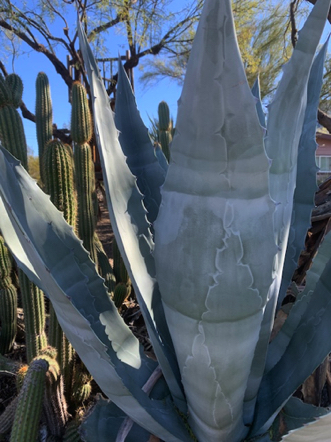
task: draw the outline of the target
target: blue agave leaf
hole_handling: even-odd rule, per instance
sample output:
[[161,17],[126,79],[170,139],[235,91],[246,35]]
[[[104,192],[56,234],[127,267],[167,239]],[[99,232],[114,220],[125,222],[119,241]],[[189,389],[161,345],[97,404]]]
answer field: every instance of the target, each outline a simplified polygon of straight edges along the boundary
[[260,92],[260,85],[259,78],[257,78],[254,83],[253,87],[252,88],[252,93],[254,97],[255,97],[257,101],[256,104],[256,108],[258,116],[261,126],[265,128],[266,126],[266,121],[265,114],[263,110]]
[[[275,416],[293,393],[315,369],[331,351],[331,324],[330,320],[331,310],[331,281],[330,277],[331,265],[331,235],[327,235],[314,262],[312,269],[312,281],[307,281],[308,286],[305,295],[302,295],[300,301],[294,305],[279,337],[277,336],[270,346],[270,355],[277,343],[280,347],[280,358],[272,361],[271,367],[264,376],[261,383],[256,406],[256,418],[253,428],[253,435],[266,428],[270,423],[270,417]],[[286,335],[286,330],[290,331],[290,340]]]
[[116,94],[115,117],[115,124],[120,133],[119,140],[124,153],[127,158],[127,163],[133,175],[137,177],[137,184],[139,189],[143,195],[144,204],[147,211],[147,217],[151,224],[154,222],[157,216],[161,198],[160,187],[164,184],[165,173],[154,153],[154,149],[146,128],[141,118],[137,108],[132,88],[121,61],[119,61],[118,78],[118,82]]
[[299,143],[296,188],[294,194],[294,200],[289,239],[285,259],[281,286],[278,298],[278,308],[280,307],[292,278],[292,276],[298,263],[298,259],[301,251],[304,247],[306,233],[311,223],[311,211],[314,205],[314,196],[317,189],[316,178],[317,169],[315,160],[316,142],[317,111],[323,79],[323,74],[324,62],[328,45],[328,39],[315,59],[310,74],[308,83],[307,104],[301,137]]
[[[151,399],[142,389],[156,367],[156,363],[145,356],[143,349],[119,315],[116,308],[109,298],[106,288],[87,252],[61,214],[14,157],[1,147],[0,152],[0,228],[6,242],[18,263],[28,275],[50,298],[60,324],[68,338],[104,393],[136,421],[151,432],[166,440],[190,441],[184,424],[179,421],[177,412],[171,404],[162,400]],[[169,390],[165,388],[164,397],[168,396]]]
[[162,150],[159,145],[158,143],[155,148],[155,154],[158,160],[160,165],[165,172],[167,172],[169,167],[167,159],[164,154]]
[[144,316],[148,332],[155,352],[176,404],[182,411],[186,411],[186,402],[183,394],[180,376],[177,362],[167,324],[165,318],[158,285],[155,276],[155,263],[152,253],[154,245],[142,201],[143,197],[137,188],[135,178],[130,171],[118,140],[118,136],[108,98],[97,65],[80,23],[78,29],[81,48],[89,78],[91,90],[93,95],[93,109],[96,139],[99,150],[103,171],[103,175],[107,197],[108,208],[111,222],[119,249],[131,279],[141,309]]
[[312,11],[300,33],[299,39],[290,60],[284,67],[284,73],[276,92],[274,100],[269,107],[269,113],[267,121],[267,135],[265,139],[267,156],[272,159],[269,174],[270,197],[277,203],[274,215],[274,237],[279,250],[274,261],[273,282],[270,288],[267,305],[265,310],[258,344],[256,349],[250,377],[245,398],[245,408],[249,423],[254,409],[254,403],[263,373],[266,356],[281,280],[292,214],[294,189],[296,185],[297,169],[297,154],[307,102],[307,87],[310,71],[330,6],[330,0],[319,0]]

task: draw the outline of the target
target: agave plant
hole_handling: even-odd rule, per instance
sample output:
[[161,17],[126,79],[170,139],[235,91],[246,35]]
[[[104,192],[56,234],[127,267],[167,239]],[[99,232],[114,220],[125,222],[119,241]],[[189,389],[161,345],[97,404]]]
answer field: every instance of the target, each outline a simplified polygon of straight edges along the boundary
[[[275,312],[284,295],[308,226],[315,188],[316,167],[314,162],[316,117],[326,46],[315,56],[331,0],[319,0],[306,22],[290,61],[286,66],[266,121],[262,112],[257,83],[252,92],[247,83],[236,40],[230,0],[206,0],[191,55],[179,108],[169,167],[161,167],[136,107],[133,93],[120,65],[115,121],[92,53],[81,27],[78,32],[92,93],[96,136],[102,163],[110,216],[117,243],[134,286],[158,362],[146,357],[141,346],[119,315],[88,254],[61,215],[13,157],[2,147],[0,154],[0,229],[18,264],[51,299],[59,321],[68,338],[109,400],[101,400],[82,428],[82,437],[88,441],[146,441],[151,433],[168,442],[270,441],[272,436],[268,430],[281,408],[286,407],[289,429],[327,413],[323,408],[314,408],[290,397],[331,350],[331,277],[331,236],[326,237],[308,275],[305,289],[299,296],[282,329],[269,345],[269,340]],[[330,428],[331,418],[327,416],[285,437],[290,442],[307,440],[322,441],[325,428]]]

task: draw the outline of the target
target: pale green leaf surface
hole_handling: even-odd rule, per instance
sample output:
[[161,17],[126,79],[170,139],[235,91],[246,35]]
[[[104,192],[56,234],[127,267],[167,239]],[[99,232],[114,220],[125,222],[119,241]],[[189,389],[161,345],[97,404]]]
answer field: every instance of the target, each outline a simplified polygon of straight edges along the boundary
[[154,149],[146,128],[140,116],[135,100],[132,88],[121,61],[119,61],[118,76],[118,80],[116,92],[115,117],[115,125],[119,132],[119,141],[123,151],[127,159],[127,163],[132,173],[137,179],[137,184],[139,189],[143,195],[143,200],[147,213],[148,220],[153,223],[156,219],[161,199],[160,187],[163,185],[166,173],[160,164],[154,153]]
[[99,150],[107,198],[108,209],[112,226],[120,252],[130,276],[141,309],[144,316],[149,335],[155,352],[176,404],[182,411],[186,411],[186,403],[183,395],[180,377],[177,363],[167,325],[165,319],[158,286],[155,276],[155,266],[154,259],[151,253],[154,245],[142,201],[142,196],[136,185],[136,180],[129,169],[119,142],[117,131],[109,104],[109,100],[92,53],[80,24],[78,28],[81,49],[89,78],[91,90],[93,97],[93,111],[95,127],[96,140]]
[[293,274],[297,266],[299,256],[304,247],[306,233],[311,224],[311,211],[314,206],[314,198],[317,188],[316,177],[317,171],[315,155],[317,146],[316,139],[317,111],[323,79],[324,62],[328,45],[328,39],[313,62],[308,82],[307,103],[302,133],[300,139],[298,152],[297,173],[296,185],[289,238],[285,258],[281,285],[278,297],[278,308],[280,307],[292,279]]
[[276,249],[273,233],[273,217],[274,205],[269,196],[268,181],[269,162],[265,154],[263,143],[264,132],[257,117],[256,102],[247,83],[236,41],[231,12],[231,1],[212,1],[206,2],[192,50],[182,95],[179,102],[176,132],[172,145],[172,156],[163,190],[159,215],[155,223],[155,257],[157,274],[168,324],[172,335],[188,401],[192,428],[201,441],[240,440],[247,431],[243,424],[242,404],[268,292],[272,279],[272,267]]
[[292,214],[294,189],[296,185],[298,144],[300,139],[307,101],[307,84],[311,67],[319,40],[323,30],[330,4],[330,0],[319,0],[312,11],[299,35],[299,39],[290,60],[283,68],[284,72],[277,89],[274,100],[268,108],[269,112],[267,121],[266,152],[271,161],[269,177],[271,198],[276,202],[276,208],[274,214],[274,238],[279,250],[274,261],[274,280],[269,292],[267,306],[265,310],[258,345],[255,353],[245,399],[245,422],[250,424],[258,390],[263,373],[266,356],[281,280]]
[[302,428],[295,430],[291,432],[282,439],[282,441],[291,442],[330,442],[331,426],[331,413],[328,414],[317,419],[317,420],[306,425]]
[[155,363],[145,356],[142,348],[122,319],[108,296],[106,288],[87,252],[61,214],[22,167],[5,149],[1,148],[0,155],[0,182],[1,208],[0,228],[7,244],[18,262],[28,274],[43,290],[50,298],[60,324],[66,335],[104,393],[136,421],[164,440],[177,441],[189,440],[184,426],[179,424],[177,412],[171,407],[160,400],[152,400],[141,389],[155,368]]

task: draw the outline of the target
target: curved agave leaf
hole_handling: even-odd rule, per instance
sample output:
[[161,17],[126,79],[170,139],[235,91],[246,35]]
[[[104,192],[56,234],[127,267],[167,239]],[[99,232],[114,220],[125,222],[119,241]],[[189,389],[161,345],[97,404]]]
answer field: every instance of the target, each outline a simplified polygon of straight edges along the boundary
[[179,371],[161,301],[158,284],[155,278],[155,263],[151,252],[154,246],[146,217],[146,212],[142,203],[142,196],[136,185],[136,179],[131,173],[126,163],[125,157],[118,140],[117,130],[114,124],[113,116],[109,104],[109,100],[92,53],[83,30],[79,22],[78,29],[81,49],[88,74],[93,97],[93,110],[96,138],[101,160],[109,213],[112,226],[120,252],[131,279],[141,309],[144,316],[148,332],[155,352],[176,404],[182,411],[186,412],[186,402],[183,394]]
[[298,42],[290,60],[284,68],[284,74],[278,86],[274,101],[269,107],[269,112],[267,124],[266,149],[267,155],[272,159],[269,176],[271,198],[276,202],[276,209],[274,213],[274,237],[279,250],[274,261],[274,280],[268,296],[268,303],[264,313],[258,345],[255,353],[245,399],[245,421],[250,424],[254,411],[254,406],[263,371],[281,280],[292,214],[294,189],[296,184],[297,170],[297,154],[307,102],[307,84],[311,67],[327,16],[331,0],[319,0],[312,11],[300,33]]
[[62,215],[54,206],[16,159],[1,147],[0,154],[0,228],[5,240],[18,263],[28,275],[50,298],[60,324],[68,338],[104,393],[111,399],[135,421],[163,439],[170,441],[189,441],[185,427],[179,420],[177,412],[162,400],[152,400],[141,389],[155,369],[155,363],[146,357],[141,346],[119,315],[116,308],[109,298],[105,287],[81,241],[74,234],[72,228],[65,221]]
[[160,187],[164,184],[165,173],[154,153],[154,149],[146,128],[141,118],[137,108],[134,95],[130,84],[121,61],[119,59],[118,77],[118,81],[116,93],[115,118],[115,124],[120,133],[119,136],[119,141],[123,151],[127,158],[127,163],[132,173],[137,179],[137,184],[139,189],[144,196],[143,200],[147,213],[148,220],[153,223],[156,219],[161,199]]
[[264,132],[257,117],[256,102],[248,86],[236,41],[231,10],[231,1],[206,1],[192,50],[182,95],[179,102],[176,132],[172,145],[172,158],[162,193],[162,201],[155,225],[155,258],[157,274],[167,319],[174,343],[189,407],[192,428],[199,440],[217,441],[222,440],[241,440],[249,430],[244,426],[242,405],[255,347],[258,339],[263,312],[272,278],[272,267],[276,249],[273,232],[273,217],[274,205],[269,196],[268,181],[269,162],[265,154],[263,142]]
[[266,123],[265,114],[262,107],[262,104],[260,92],[260,84],[259,79],[258,77],[255,81],[253,86],[251,90],[253,95],[256,99],[256,108],[259,120],[262,127],[266,128]]
[[331,412],[328,415],[322,416],[314,422],[310,423],[306,425],[302,428],[295,430],[291,432],[282,439],[282,441],[291,442],[329,442],[330,438],[331,426]]
[[[100,397],[93,409],[92,414],[88,415],[80,427],[80,434],[83,440],[90,442],[116,442],[118,432],[127,417],[127,415],[113,403]],[[134,424],[125,441],[127,442],[148,441],[150,436],[149,432],[140,427],[136,424]]]
[[160,165],[166,173],[168,169],[168,161],[158,143],[155,148],[155,153],[156,157],[158,160]]
[[270,344],[268,351],[268,355],[266,363],[265,374],[274,368],[284,354],[288,346],[304,315],[310,307],[310,303],[316,290],[316,286],[331,257],[331,235],[326,235],[323,242],[320,247],[318,253],[314,259],[311,267],[307,273],[305,289],[297,295],[296,301],[291,309],[288,317],[279,332]]
[[318,169],[316,165],[315,154],[317,145],[316,140],[317,111],[323,79],[323,74],[324,62],[328,45],[329,38],[316,57],[312,66],[308,82],[307,103],[303,128],[299,143],[298,156],[296,188],[294,194],[294,200],[290,232],[285,259],[281,285],[278,298],[278,308],[280,307],[290,283],[294,272],[297,265],[300,253],[303,248],[307,230],[310,226],[311,222],[311,211],[314,205],[314,196],[317,189],[316,174]]
[[302,427],[306,424],[313,421],[318,417],[328,414],[330,411],[329,409],[321,407],[317,407],[313,405],[302,402],[301,400],[295,397],[291,397],[279,414],[273,426],[273,439],[279,440],[281,435],[278,436],[278,430],[280,427],[282,431],[282,435],[286,434],[298,428]]
[[[308,294],[308,304],[299,320],[293,334],[280,359],[266,374],[262,380],[256,405],[256,419],[252,428],[252,435],[262,432],[270,425],[270,416],[275,416],[293,393],[316,368],[331,351],[331,324],[330,320],[331,310],[331,286],[330,273],[331,269],[330,248],[331,235],[327,235],[324,241],[328,240],[328,245],[323,243],[325,252],[329,258],[327,263],[322,270],[313,294]],[[301,302],[304,307],[305,300],[303,296]],[[294,313],[294,323],[298,322]],[[322,246],[320,252],[317,256],[323,253]],[[292,311],[296,305],[294,304]],[[300,303],[298,309],[300,310]]]

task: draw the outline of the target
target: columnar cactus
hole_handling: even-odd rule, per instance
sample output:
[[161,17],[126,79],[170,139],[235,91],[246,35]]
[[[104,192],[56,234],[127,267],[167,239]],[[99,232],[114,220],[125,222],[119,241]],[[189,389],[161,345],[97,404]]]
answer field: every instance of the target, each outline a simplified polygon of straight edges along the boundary
[[17,74],[13,73],[7,76],[5,80],[6,83],[11,92],[11,104],[16,108],[20,107],[21,103],[22,103],[23,87],[23,83],[21,79]]
[[47,75],[41,71],[37,76],[36,83],[36,108],[35,112],[36,118],[36,126],[38,145],[39,153],[40,175],[43,183],[45,178],[43,169],[42,164],[43,153],[46,145],[52,138],[52,103],[50,91],[50,87]]
[[[21,161],[23,166],[27,169],[27,146],[21,117],[16,109],[18,102],[20,102],[22,98],[22,93],[23,89],[22,82],[18,80],[16,76],[7,81],[0,74],[0,139],[3,144],[15,157]],[[15,88],[15,84],[19,85]]]
[[[26,169],[28,168],[27,155],[27,145],[22,120],[16,108],[22,97],[21,93],[23,89],[21,82],[16,76],[11,76],[9,80],[5,80],[0,75],[0,139],[4,146],[19,160]],[[42,292],[35,286],[28,279],[20,269],[19,276],[24,313],[24,319],[27,336],[27,340],[26,344],[28,361],[35,357],[40,349],[46,344],[44,301],[44,297]]]
[[17,324],[17,292],[15,287],[12,283],[11,277],[12,265],[9,253],[4,243],[4,239],[0,235],[0,319],[1,323],[0,344],[0,354],[6,354],[11,350],[16,336]]
[[91,116],[85,89],[80,82],[74,82],[72,89],[72,103],[71,126],[71,135],[74,142],[74,155],[78,204],[78,235],[83,241],[84,247],[90,252],[92,260],[97,264],[97,254],[94,243],[94,235],[96,224],[95,210],[94,206],[95,180],[91,148],[88,143],[92,136],[92,131]]
[[[44,177],[45,192],[50,195],[51,200],[56,207],[62,212],[66,221],[75,229],[77,209],[75,188],[74,181],[74,170],[73,159],[70,146],[64,144],[58,140],[54,140],[47,143],[43,154],[42,169]],[[50,304],[49,344],[57,349],[58,355],[58,360],[61,370],[65,377],[65,381],[68,389],[71,383],[73,351],[71,346],[66,339],[58,322],[54,310]]]
[[10,442],[16,442],[35,441],[37,438],[42,409],[45,387],[45,381],[46,375],[49,365],[45,359],[35,359],[31,363],[24,379],[23,384],[18,397],[18,402],[10,438]]
[[47,337],[45,331],[46,321],[44,300],[44,296],[42,291],[30,281],[22,271],[19,271],[19,278],[22,297],[24,316],[25,330],[26,350],[28,363],[39,354],[41,350],[47,346]]
[[159,122],[158,127],[159,131],[158,135],[162,150],[168,161],[170,161],[170,144],[172,140],[172,122],[170,118],[170,113],[168,104],[164,101],[159,102],[158,110]]

